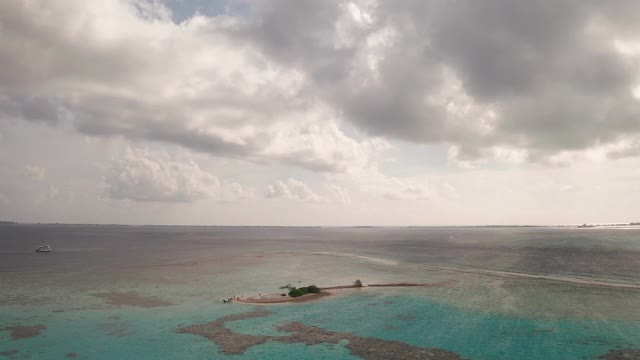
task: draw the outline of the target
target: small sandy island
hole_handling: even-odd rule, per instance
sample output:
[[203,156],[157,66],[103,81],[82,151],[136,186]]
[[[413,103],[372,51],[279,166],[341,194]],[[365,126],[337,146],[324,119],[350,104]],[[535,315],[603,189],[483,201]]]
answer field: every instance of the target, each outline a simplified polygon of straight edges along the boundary
[[263,294],[246,298],[236,298],[233,302],[249,304],[267,304],[290,303],[300,303],[318,300],[338,293],[342,290],[374,288],[379,287],[443,287],[452,286],[458,282],[455,280],[446,280],[446,281],[426,283],[411,283],[407,282],[397,283],[373,284],[365,285],[346,285],[327,287],[322,287],[320,293],[311,293],[296,297],[287,296],[286,292],[271,294]]

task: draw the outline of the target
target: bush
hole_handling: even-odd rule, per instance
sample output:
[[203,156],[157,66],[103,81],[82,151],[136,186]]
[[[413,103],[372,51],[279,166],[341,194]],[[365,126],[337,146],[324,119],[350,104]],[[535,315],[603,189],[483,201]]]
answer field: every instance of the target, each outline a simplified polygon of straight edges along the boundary
[[355,281],[354,284],[354,285],[359,287],[363,286],[361,281],[359,279]]
[[289,291],[288,295],[291,297],[298,297],[304,295],[303,291],[294,287],[294,288]]
[[293,287],[289,292],[288,295],[292,297],[297,297],[311,293],[320,293],[321,289],[315,285],[310,285],[306,287],[297,288]]

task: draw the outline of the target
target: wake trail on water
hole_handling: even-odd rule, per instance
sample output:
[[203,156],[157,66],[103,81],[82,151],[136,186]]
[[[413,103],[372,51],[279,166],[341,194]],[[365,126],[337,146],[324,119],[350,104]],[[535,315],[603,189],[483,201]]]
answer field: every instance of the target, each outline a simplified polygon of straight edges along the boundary
[[367,256],[348,253],[326,252],[311,252],[307,254],[314,255],[329,256],[340,257],[344,257],[358,259],[365,261],[372,262],[385,265],[394,266],[398,265],[398,262],[392,260],[374,257]]
[[442,266],[423,264],[402,263],[394,260],[387,259],[350,253],[330,252],[323,251],[307,252],[279,252],[283,254],[324,256],[348,258],[393,267],[397,269],[403,265],[409,267],[413,272],[417,268],[423,270],[432,270],[444,272],[482,275],[504,278],[515,278],[534,279],[590,286],[601,286],[615,288],[636,289],[640,289],[640,284],[610,279],[583,278],[567,276],[517,272],[490,269],[476,268],[469,268],[449,266]]
[[459,273],[478,274],[501,277],[513,277],[546,280],[560,282],[594,286],[600,286],[620,288],[625,288],[640,289],[640,284],[613,280],[609,279],[590,279],[565,276],[537,274],[494,270],[475,268],[471,269],[443,266],[419,265],[423,268],[444,271]]

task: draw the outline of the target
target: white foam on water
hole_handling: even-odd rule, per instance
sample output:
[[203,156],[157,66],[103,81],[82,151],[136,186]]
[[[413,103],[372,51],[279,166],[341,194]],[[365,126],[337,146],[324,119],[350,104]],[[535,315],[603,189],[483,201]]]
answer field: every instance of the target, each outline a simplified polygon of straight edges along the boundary
[[322,255],[327,256],[344,257],[358,259],[370,262],[391,266],[397,266],[398,262],[392,260],[374,257],[360,255],[348,253],[326,252],[312,252],[308,254],[315,255]]

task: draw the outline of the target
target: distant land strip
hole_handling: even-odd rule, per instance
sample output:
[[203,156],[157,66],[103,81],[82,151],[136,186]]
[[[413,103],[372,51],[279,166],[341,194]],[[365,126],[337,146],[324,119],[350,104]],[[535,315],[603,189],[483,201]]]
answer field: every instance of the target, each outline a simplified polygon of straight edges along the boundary
[[357,285],[343,285],[327,287],[321,287],[322,292],[306,294],[298,297],[292,297],[282,293],[267,294],[242,298],[236,298],[232,300],[240,303],[253,304],[266,304],[289,303],[298,303],[307,302],[320,299],[332,295],[332,290],[355,289],[365,289],[370,287],[374,288],[379,287],[442,287],[455,285],[459,281],[455,280],[446,280],[446,281],[423,283],[404,282],[394,283],[370,284],[361,286]]

